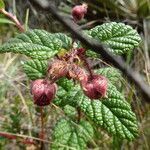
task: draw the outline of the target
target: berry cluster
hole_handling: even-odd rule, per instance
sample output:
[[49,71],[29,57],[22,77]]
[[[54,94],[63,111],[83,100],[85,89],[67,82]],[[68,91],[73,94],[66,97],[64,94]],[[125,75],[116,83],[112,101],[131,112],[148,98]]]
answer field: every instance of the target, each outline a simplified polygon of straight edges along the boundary
[[[73,49],[68,53],[67,53],[62,56],[58,56],[57,59],[54,59],[49,66],[46,79],[39,79],[32,82],[31,87],[31,92],[33,95],[34,99],[34,103],[38,105],[39,106],[44,106],[50,104],[50,103],[54,98],[56,94],[57,88],[57,86],[55,82],[59,79],[63,77],[65,77],[70,80],[71,79],[72,79],[79,82],[82,89],[85,95],[91,99],[98,99],[104,97],[106,97],[107,85],[107,79],[104,77],[100,75],[94,74],[89,66],[85,56],[85,49],[81,48],[77,48],[79,49]],[[84,18],[84,17],[87,12],[87,4],[81,4],[83,5],[78,5],[73,8],[72,11],[72,16],[75,22],[79,21]]]
[[39,106],[44,106],[50,104],[50,103],[54,98],[56,94],[57,88],[57,86],[55,82],[59,79],[63,77],[65,77],[70,80],[78,81],[85,95],[91,99],[98,99],[104,97],[106,97],[107,85],[107,79],[103,76],[95,74],[94,74],[89,66],[88,62],[86,60],[85,53],[85,49],[81,48],[77,49],[74,49],[60,57],[59,56],[52,61],[48,68],[47,73],[46,79],[38,79],[32,82],[31,87],[31,92],[33,95],[35,105],[36,104]]

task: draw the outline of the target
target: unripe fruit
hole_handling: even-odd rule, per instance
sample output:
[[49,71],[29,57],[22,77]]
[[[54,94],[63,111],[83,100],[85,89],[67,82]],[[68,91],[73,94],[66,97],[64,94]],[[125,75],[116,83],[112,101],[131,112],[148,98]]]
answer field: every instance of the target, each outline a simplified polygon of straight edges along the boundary
[[72,13],[73,18],[75,21],[79,21],[84,18],[84,17],[87,12],[87,4],[81,4],[83,5],[78,5],[74,7],[73,6]]
[[92,79],[90,76],[86,76],[88,77],[86,78],[81,82],[81,86],[83,90],[85,95],[91,99],[98,99],[104,97],[106,97],[107,87],[107,80],[104,76],[98,75],[93,75]]
[[45,79],[36,79],[38,80],[33,81],[31,85],[31,94],[33,94],[34,102],[36,105],[41,106],[45,106],[50,104],[50,103],[54,98],[56,93],[57,87],[58,86],[54,83],[52,84],[48,83],[48,81],[43,80]]

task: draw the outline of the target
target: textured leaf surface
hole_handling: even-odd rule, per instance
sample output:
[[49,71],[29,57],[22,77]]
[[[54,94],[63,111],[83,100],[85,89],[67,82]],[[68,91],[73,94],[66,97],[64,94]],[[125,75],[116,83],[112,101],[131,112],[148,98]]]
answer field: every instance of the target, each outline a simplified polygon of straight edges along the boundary
[[65,49],[69,49],[71,47],[72,43],[72,39],[66,35],[62,33],[57,33],[52,35],[54,36],[54,37],[59,39],[59,41],[60,39],[62,43],[62,47]]
[[112,23],[106,23],[102,25],[97,26],[90,30],[90,32],[86,32],[91,36],[96,39],[100,41],[108,46],[110,51],[116,54],[121,54],[126,53],[126,52],[131,50],[138,46],[141,39],[139,35],[136,30],[135,30],[131,27],[122,23],[110,22]]
[[18,35],[16,37],[11,39],[6,43],[0,47],[0,53],[9,52],[18,53],[23,54],[30,57],[34,59],[39,59],[43,60],[44,59],[48,59],[55,55],[61,48],[62,47],[62,43],[59,39],[52,36],[53,35],[43,30],[34,29]]
[[55,105],[63,107],[68,104],[68,100],[67,102],[65,98],[66,96],[68,91],[70,91],[74,86],[73,82],[72,81],[65,78],[60,78],[62,79],[59,79],[58,83],[57,81],[58,88],[55,99],[54,98],[53,102]]
[[35,59],[33,60],[27,61],[27,62],[23,64],[23,67],[25,72],[29,78],[29,79],[33,80],[45,77],[47,69],[48,63],[47,61],[42,61]]
[[119,82],[123,79],[121,75],[121,73],[118,69],[111,67],[107,67],[103,68],[95,70],[95,73],[100,74],[104,76],[109,79],[110,82],[115,85],[119,84]]
[[109,83],[108,91],[107,92],[108,98],[103,99],[99,100],[91,100],[83,94],[83,93],[80,88],[81,87],[74,87],[68,94],[66,99],[70,105],[72,104],[73,106],[80,107],[80,108],[89,118],[102,127],[107,130],[109,134],[115,135],[120,138],[125,139],[132,140],[136,135],[137,137],[138,130],[136,118],[135,114],[132,111],[129,104],[127,103],[121,93],[117,91],[116,87]]
[[66,104],[65,98],[67,93],[65,89],[60,86],[58,86],[57,92],[54,100],[53,101],[54,104],[58,106],[64,107],[67,103]]
[[76,114],[77,116],[77,112],[76,108],[69,105],[65,105],[65,107],[63,109],[65,114],[69,117],[71,117],[75,118]]
[[56,83],[67,91],[69,91],[74,85],[72,81],[65,78],[60,78],[62,79],[58,79],[60,80]]
[[61,150],[70,149],[82,150],[86,149],[87,142],[91,140],[89,139],[92,139],[93,135],[93,131],[94,133],[92,126],[86,121],[82,121],[78,124],[75,123],[70,120],[62,119],[60,119],[57,123],[54,129],[53,135],[53,139],[52,150],[54,150],[63,149]]

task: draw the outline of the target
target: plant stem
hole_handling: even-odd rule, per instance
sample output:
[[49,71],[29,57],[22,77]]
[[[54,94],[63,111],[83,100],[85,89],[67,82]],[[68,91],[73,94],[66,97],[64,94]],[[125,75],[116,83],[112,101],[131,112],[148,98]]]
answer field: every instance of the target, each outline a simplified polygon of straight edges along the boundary
[[22,24],[21,26],[21,24],[17,18],[16,16],[11,13],[8,12],[4,9],[0,9],[1,14],[2,13],[13,21],[18,29],[19,29],[20,32],[25,32],[25,30],[23,26]]
[[[40,107],[41,119],[41,129],[40,138],[43,140],[44,140],[45,136],[44,129],[44,118],[43,107]],[[40,150],[43,150],[44,148],[44,143],[42,140],[40,143]]]
[[[28,144],[35,145],[36,143],[32,140],[31,139],[22,137],[18,137],[17,135],[8,133],[6,132],[0,132],[0,136],[11,140],[15,140],[14,139],[24,144]],[[21,139],[20,140],[20,138],[21,138]],[[23,138],[23,139],[22,140],[22,138]]]
[[78,123],[79,123],[81,119],[81,114],[82,116],[81,111],[81,110],[78,106],[77,111],[78,115],[77,119]]
[[25,25],[25,31],[29,30],[28,29],[29,16],[29,9],[26,10]]
[[87,69],[90,75],[91,79],[93,78],[93,72],[86,58],[84,57],[86,56],[81,56],[81,58],[84,62],[85,66]]

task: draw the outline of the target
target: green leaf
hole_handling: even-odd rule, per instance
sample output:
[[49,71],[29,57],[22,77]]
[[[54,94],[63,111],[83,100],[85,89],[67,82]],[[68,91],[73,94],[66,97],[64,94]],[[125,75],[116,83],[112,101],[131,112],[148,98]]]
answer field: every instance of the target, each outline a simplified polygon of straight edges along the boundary
[[58,106],[64,107],[66,105],[65,98],[65,97],[67,93],[65,89],[63,87],[59,86],[58,87],[57,92],[54,100],[53,101],[54,104]]
[[0,9],[4,9],[5,8],[5,4],[4,4],[3,0],[0,0]]
[[16,24],[8,19],[4,18],[0,18],[0,24],[11,24],[15,25]]
[[75,118],[76,114],[77,116],[77,112],[76,108],[69,105],[65,105],[63,109],[65,114],[69,117],[74,118]]
[[72,39],[66,35],[62,33],[56,33],[52,35],[56,38],[57,38],[62,41],[62,48],[67,49],[67,51],[70,47],[71,48],[72,43]]
[[100,74],[104,76],[109,79],[109,80],[112,84],[117,85],[123,80],[123,78],[120,71],[117,69],[113,67],[106,67],[104,68],[103,68],[95,70],[95,73]]
[[14,38],[11,39],[6,43],[0,47],[0,53],[10,52],[23,54],[32,58],[35,59],[45,60],[50,58],[54,56],[62,47],[62,42],[58,39],[52,36],[53,35],[43,30],[33,29],[35,30],[30,30],[24,33],[18,35]]
[[57,83],[57,84],[67,91],[69,91],[74,85],[72,81],[65,78],[62,78],[58,80]]
[[98,125],[107,130],[109,134],[115,135],[120,138],[125,139],[131,140],[135,138],[138,134],[138,130],[136,118],[135,114],[132,111],[130,106],[125,100],[121,93],[117,90],[115,86],[110,83],[109,84],[107,94],[108,98],[104,98],[100,100],[92,100],[85,96],[81,90],[80,87],[75,87],[69,92],[68,93],[65,100],[69,102],[67,103],[73,106],[78,107],[85,113],[86,117],[87,116],[92,120]]
[[86,56],[88,57],[95,58],[99,58],[100,56],[101,55],[88,49],[86,52]]
[[79,124],[77,124],[68,119],[63,119],[65,118],[58,120],[57,124],[55,126],[53,134],[53,139],[52,150],[56,150],[61,149],[61,150],[70,149],[83,150],[87,148],[87,142],[91,140],[93,136],[93,132],[94,132],[92,127],[89,122],[81,120]]
[[42,61],[35,59],[33,60],[31,60],[24,63],[23,66],[24,70],[27,75],[29,79],[34,80],[41,78],[44,78],[45,77],[48,66],[48,62],[46,61]]
[[127,25],[126,25],[122,23],[110,22],[112,23],[106,23],[102,25],[97,26],[92,29],[88,32],[86,33],[88,34],[94,38],[94,39],[98,40],[104,44],[106,44],[111,52],[115,54],[122,54],[126,53],[131,50],[138,46],[141,39],[139,35],[136,30],[134,30],[131,26]]
[[54,100],[53,101],[54,104],[58,106],[64,107],[67,103],[66,99],[65,99],[67,92],[71,90],[74,86],[74,83],[72,81],[65,78],[62,78],[57,81],[58,88],[56,96]]

